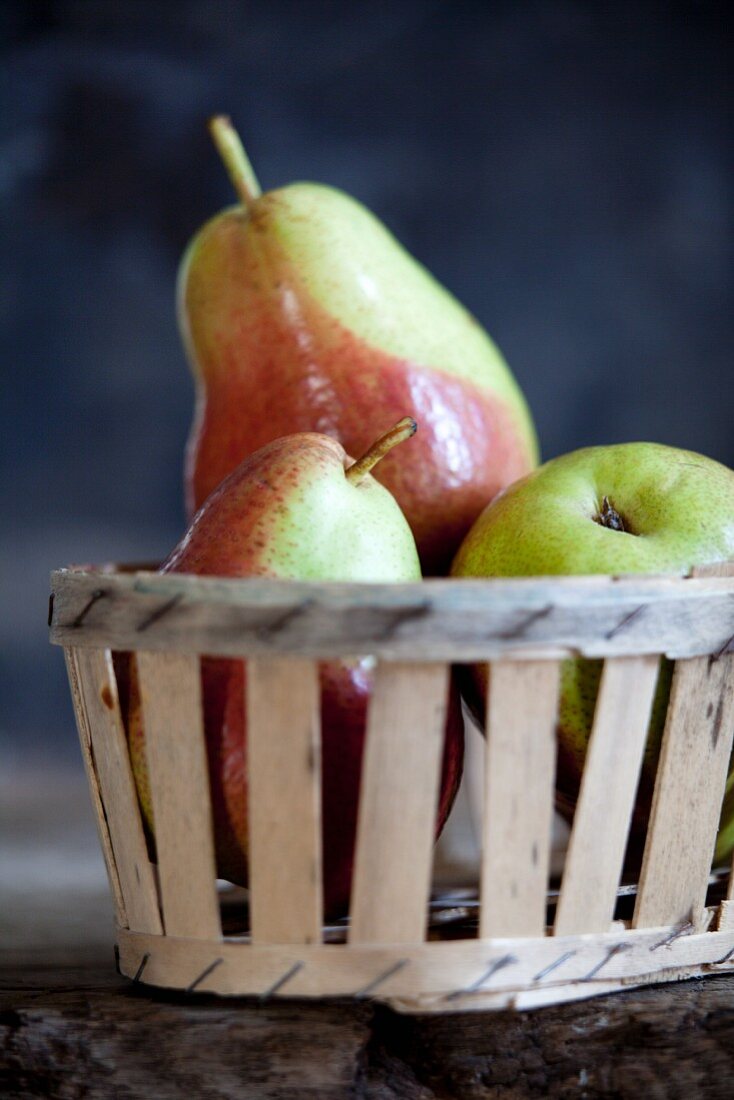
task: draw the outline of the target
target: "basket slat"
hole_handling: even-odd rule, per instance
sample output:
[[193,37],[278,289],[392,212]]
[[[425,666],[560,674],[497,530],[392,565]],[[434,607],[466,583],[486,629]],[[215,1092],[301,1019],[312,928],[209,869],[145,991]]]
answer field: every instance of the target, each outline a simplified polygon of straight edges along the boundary
[[722,654],[718,659],[694,658],[676,663],[656,781],[633,926],[641,928],[668,923],[698,923],[703,908],[734,734],[734,654]]
[[321,783],[320,770],[320,707],[318,665],[313,661],[290,658],[275,658],[268,661],[252,660],[247,663],[247,742],[250,911],[252,943],[319,943],[322,935]]
[[395,664],[378,664],[369,712],[366,744],[363,763],[351,905],[349,943],[415,943],[425,938],[442,752],[449,688],[449,668],[442,664]]
[[608,931],[612,920],[644,749],[660,661],[654,656],[638,657],[607,659],[603,670],[579,795],[566,857],[554,929],[554,935]]
[[479,933],[481,937],[542,936],[545,930],[553,810],[556,751],[555,729],[558,701],[560,664],[556,661],[523,662],[495,662],[490,666],[487,711],[487,739]]
[[70,646],[64,646],[64,655],[85,771],[89,785],[95,820],[112,896],[116,922],[119,927],[128,927],[124,901],[117,868],[115,862],[108,825],[103,806],[99,780],[95,767],[91,746],[91,730],[82,692],[79,668],[79,651]]
[[118,890],[124,905],[123,919],[130,930],[160,934],[162,929],[154,876],[149,860],[128,752],[110,651],[89,649],[68,651],[75,707],[83,749],[94,792],[99,784],[99,799],[94,799],[107,867],[120,919]]
[[163,917],[167,935],[216,940],[221,934],[216,878],[209,784],[202,717],[200,665],[198,657],[192,655],[140,652],[136,653],[145,739],[145,749],[149,772]]

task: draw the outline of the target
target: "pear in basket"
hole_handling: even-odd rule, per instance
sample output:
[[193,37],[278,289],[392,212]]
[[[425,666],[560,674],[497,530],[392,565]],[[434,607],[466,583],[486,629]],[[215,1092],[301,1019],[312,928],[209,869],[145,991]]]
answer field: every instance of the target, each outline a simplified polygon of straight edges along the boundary
[[[693,566],[734,560],[734,472],[716,461],[692,452],[652,443],[634,443],[587,448],[553,459],[506,490],[485,509],[462,544],[451,569],[454,577],[689,573]],[[557,783],[559,808],[571,817],[576,803],[600,679],[602,661],[570,660],[562,662]],[[653,705],[632,829],[631,857],[638,859],[648,817],[673,668],[663,660]],[[730,772],[714,860],[719,864],[734,848],[734,774]],[[477,667],[467,681],[467,700],[479,719],[482,714],[487,674]]]
[[456,548],[487,500],[537,463],[537,442],[526,403],[501,354],[476,320],[405,251],[383,225],[357,201],[336,189],[313,183],[294,183],[262,195],[237,136],[226,118],[212,120],[212,132],[232,178],[240,201],[207,222],[192,240],[182,260],[178,285],[179,322],[197,386],[196,409],[187,455],[186,494],[190,513],[245,456],[277,437],[295,432],[320,431],[337,437],[351,454],[361,454],[384,424],[393,422],[406,406],[414,409],[422,430],[408,454],[387,457],[376,476],[395,496],[415,534],[424,573],[445,575]]
[[[209,497],[160,571],[226,577],[266,577],[308,581],[415,582],[421,577],[415,541],[406,520],[390,492],[368,472],[390,448],[415,434],[416,422],[405,417],[354,464],[336,440],[316,432],[293,435],[273,441],[241,463]],[[363,742],[373,676],[373,662],[368,658],[330,660],[320,665],[322,732],[322,803],[325,912],[332,915],[346,909],[349,901]],[[218,876],[244,885],[247,875],[247,779],[245,763],[245,706],[246,670],[243,661],[220,658],[202,659],[204,720],[213,807]],[[463,729],[458,694],[453,688],[449,704],[437,825],[440,830],[449,812],[459,782],[463,756]],[[150,829],[155,833],[145,755],[145,738],[135,672],[133,666],[128,713],[128,731],[131,759],[141,805]]]

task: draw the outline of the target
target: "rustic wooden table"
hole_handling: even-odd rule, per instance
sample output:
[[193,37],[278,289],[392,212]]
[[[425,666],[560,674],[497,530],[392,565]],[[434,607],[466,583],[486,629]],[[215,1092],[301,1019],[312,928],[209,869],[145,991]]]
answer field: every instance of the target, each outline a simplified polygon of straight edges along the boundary
[[16,1098],[172,1098],[176,1097],[329,1100],[350,1096],[378,1100],[468,1100],[544,1096],[667,1098],[734,1096],[734,975],[649,988],[523,1014],[485,1013],[409,1018],[373,1004],[233,1001],[152,991],[116,976],[113,960],[110,908],[86,791],[79,775],[23,773],[0,782],[0,1095]]

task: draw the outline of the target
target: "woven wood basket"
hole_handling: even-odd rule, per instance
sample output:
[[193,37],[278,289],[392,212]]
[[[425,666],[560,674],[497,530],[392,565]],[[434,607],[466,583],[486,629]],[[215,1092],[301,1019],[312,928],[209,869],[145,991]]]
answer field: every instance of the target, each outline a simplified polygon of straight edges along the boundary
[[[720,565],[689,577],[571,578],[428,582],[406,585],[328,585],[186,577],[145,572],[61,570],[52,574],[51,640],[64,647],[80,737],[116,911],[119,968],[125,976],[157,986],[227,995],[376,998],[406,1012],[528,1007],[586,997],[635,985],[722,972],[734,968],[734,875],[710,871],[734,734],[734,568]],[[324,928],[322,918],[320,774],[312,765],[319,740],[317,659],[372,654],[378,662],[367,730],[350,917],[339,926]],[[433,834],[450,663],[490,663],[483,841],[478,898],[431,900]],[[249,919],[243,892],[227,894],[217,887],[199,678],[199,654],[248,658]],[[548,894],[556,756],[556,722],[560,661],[573,654],[605,659],[605,667],[560,889]],[[660,655],[676,662],[639,883],[618,889]],[[128,754],[112,659],[112,651],[137,651],[155,822],[155,864],[151,862]]]

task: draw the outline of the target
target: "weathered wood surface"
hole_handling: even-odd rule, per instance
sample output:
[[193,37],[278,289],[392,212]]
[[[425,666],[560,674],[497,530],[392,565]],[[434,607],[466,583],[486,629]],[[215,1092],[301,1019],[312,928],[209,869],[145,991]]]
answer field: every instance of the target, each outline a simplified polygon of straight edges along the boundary
[[312,943],[320,940],[323,921],[321,830],[320,711],[318,668],[315,662],[278,657],[267,662],[255,660],[247,664],[247,739],[249,879],[251,888],[251,935],[254,943]]
[[[721,806],[727,780],[734,737],[734,652],[729,651],[676,663],[661,750],[633,924],[639,928],[662,923],[690,922],[694,927],[700,923],[705,902],[707,871],[713,856]],[[733,564],[704,567],[696,572],[710,575],[734,572]]]
[[167,935],[217,939],[221,933],[216,888],[216,873],[208,772],[203,730],[199,660],[189,655],[141,652],[136,654],[155,833],[156,853],[164,924]]
[[436,817],[439,794],[442,749],[449,688],[449,668],[444,665],[403,666],[386,664],[378,666],[368,722],[356,843],[349,938],[351,943],[419,943],[424,939],[431,882]]
[[556,721],[560,670],[557,661],[518,662],[501,661],[490,665],[487,710],[487,750],[485,763],[484,842],[482,856],[480,930],[481,936],[544,936],[546,923],[546,896],[548,888],[556,757]]
[[[154,880],[140,817],[110,653],[102,650],[81,650],[70,654],[67,660],[79,733],[98,817],[98,830],[103,843],[108,873],[122,923],[135,930],[162,931]],[[118,889],[121,894],[124,908],[122,915],[119,908]]]
[[689,1100],[700,1097],[729,1100],[734,1080],[734,976],[627,992],[596,1000],[524,1013],[460,1014],[455,1016],[403,1017],[373,1004],[239,1001],[227,1004],[210,997],[157,994],[115,977],[112,967],[98,967],[0,971],[0,1093],[9,1099],[59,1098],[150,1100],[246,1098],[254,1100],[514,1100],[527,1097]]
[[371,1003],[234,1000],[160,993],[116,976],[112,953],[111,905],[84,782],[72,782],[56,773],[0,781],[0,1094],[10,1100],[152,1100],[240,1100],[516,1100],[520,1098],[585,1096],[591,1100],[691,1100],[698,1097],[729,1100],[734,1079],[734,974],[619,993],[583,1002],[525,1012],[470,1013],[410,1018]]
[[279,653],[315,657],[368,653],[387,659],[469,661],[507,657],[530,659],[579,653],[590,657],[663,652],[672,658],[723,652],[734,645],[734,579],[717,577],[528,578],[484,581],[430,580],[415,584],[376,585],[312,584],[261,579],[233,580],[148,573],[114,574],[61,570],[52,574],[50,640],[65,645],[195,652],[233,656]]
[[554,928],[555,935],[562,936],[582,932],[606,931],[612,921],[647,733],[659,664],[657,658],[649,656],[612,659],[605,662],[593,720],[592,731],[566,858]]

